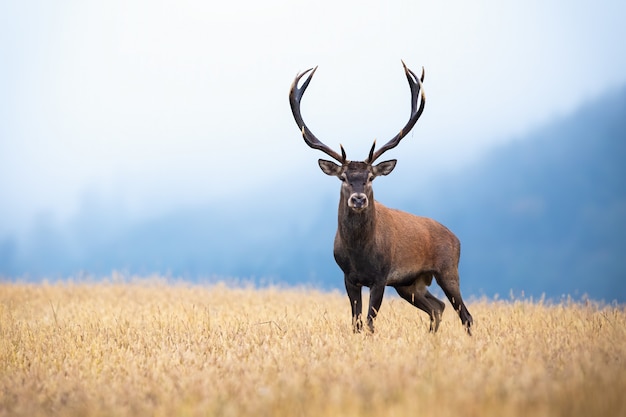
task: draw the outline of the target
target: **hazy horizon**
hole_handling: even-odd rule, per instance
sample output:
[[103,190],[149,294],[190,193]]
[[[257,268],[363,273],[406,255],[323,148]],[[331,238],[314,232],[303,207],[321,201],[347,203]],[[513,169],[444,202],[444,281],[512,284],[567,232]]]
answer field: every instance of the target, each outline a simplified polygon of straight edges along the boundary
[[287,92],[296,72],[320,65],[303,101],[303,114],[311,129],[332,148],[342,143],[353,160],[363,158],[375,137],[381,143],[395,134],[409,115],[409,92],[399,59],[416,71],[425,66],[427,103],[423,117],[398,149],[388,155],[401,158],[399,169],[426,182],[433,175],[461,169],[489,149],[570,112],[613,88],[626,85],[626,58],[620,44],[626,33],[622,23],[626,6],[623,2],[528,2],[510,5],[493,2],[439,4],[390,2],[273,2],[210,3],[189,1],[155,4],[148,2],[5,2],[0,8],[0,51],[4,58],[0,73],[0,217],[0,235],[27,233],[43,215],[63,224],[81,212],[81,207],[94,201],[124,209],[131,218],[148,218],[182,207],[192,207],[260,189],[283,189],[312,176],[321,188],[331,183],[319,177],[316,159],[322,155],[304,146],[289,110]]

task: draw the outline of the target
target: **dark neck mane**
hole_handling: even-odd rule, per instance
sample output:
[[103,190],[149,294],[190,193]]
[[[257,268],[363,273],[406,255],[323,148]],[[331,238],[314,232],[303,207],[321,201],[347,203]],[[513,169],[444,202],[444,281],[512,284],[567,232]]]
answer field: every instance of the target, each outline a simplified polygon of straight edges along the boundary
[[341,198],[338,213],[338,231],[343,241],[350,247],[358,247],[366,245],[370,240],[374,238],[376,219],[376,214],[375,203],[372,197],[367,208],[361,212],[357,213],[347,206],[347,202]]

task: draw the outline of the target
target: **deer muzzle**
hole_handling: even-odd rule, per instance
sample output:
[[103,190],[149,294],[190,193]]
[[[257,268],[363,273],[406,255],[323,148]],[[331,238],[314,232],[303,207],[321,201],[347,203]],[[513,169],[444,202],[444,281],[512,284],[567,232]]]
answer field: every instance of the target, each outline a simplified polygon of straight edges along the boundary
[[348,200],[348,206],[354,210],[357,211],[361,211],[368,207],[368,199],[365,193],[353,193]]

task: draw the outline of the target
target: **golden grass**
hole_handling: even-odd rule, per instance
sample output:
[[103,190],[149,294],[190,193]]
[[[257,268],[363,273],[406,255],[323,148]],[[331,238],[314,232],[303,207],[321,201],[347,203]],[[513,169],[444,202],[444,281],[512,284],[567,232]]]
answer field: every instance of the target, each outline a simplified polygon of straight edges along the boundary
[[474,336],[467,337],[457,316],[448,305],[439,333],[429,335],[427,316],[401,300],[389,296],[383,303],[375,334],[352,334],[348,298],[340,292],[325,293],[312,290],[232,288],[222,285],[195,286],[150,280],[137,282],[30,284],[0,283],[0,416],[237,416],[242,415],[265,416],[607,416],[626,415],[626,312],[622,306],[602,306],[567,302],[559,304],[525,301],[477,301],[467,304],[475,320]]

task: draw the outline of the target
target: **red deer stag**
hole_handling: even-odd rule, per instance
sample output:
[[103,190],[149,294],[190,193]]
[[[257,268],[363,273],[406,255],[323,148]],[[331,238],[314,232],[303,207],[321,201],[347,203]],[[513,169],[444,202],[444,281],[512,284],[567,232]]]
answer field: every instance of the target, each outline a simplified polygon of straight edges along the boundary
[[[297,75],[291,86],[289,97],[292,113],[307,145],[325,153],[341,164],[319,159],[319,166],[326,175],[338,177],[342,182],[338,212],[338,227],[334,243],[334,258],[344,274],[345,287],[351,304],[353,330],[360,333],[362,327],[362,308],[361,287],[370,287],[370,296],[367,321],[370,331],[374,331],[374,321],[382,303],[385,286],[393,286],[401,297],[430,316],[430,331],[437,332],[445,304],[430,293],[427,289],[434,277],[456,311],[469,335],[473,320],[462,299],[459,284],[458,266],[460,255],[460,243],[457,237],[446,227],[431,219],[417,216],[387,207],[374,200],[372,182],[378,176],[385,176],[392,172],[396,164],[396,159],[373,164],[383,153],[397,146],[403,137],[412,129],[424,110],[425,98],[422,86],[424,69],[420,79],[402,62],[411,92],[411,114],[408,122],[397,135],[375,152],[375,141],[366,160],[361,162],[347,160],[345,151],[341,144],[341,155],[320,141],[305,124],[301,115],[300,106],[301,99],[317,68],[312,68]],[[302,86],[298,87],[300,79],[309,73]]]

